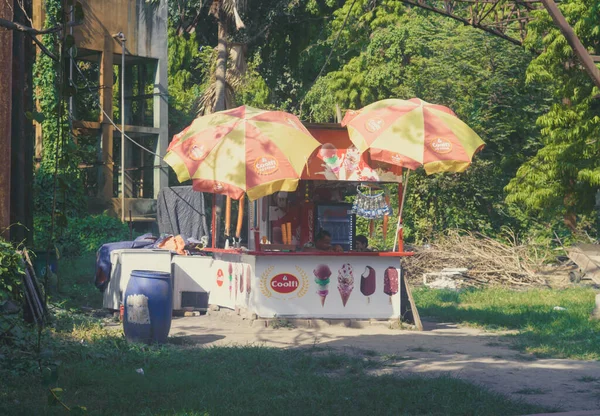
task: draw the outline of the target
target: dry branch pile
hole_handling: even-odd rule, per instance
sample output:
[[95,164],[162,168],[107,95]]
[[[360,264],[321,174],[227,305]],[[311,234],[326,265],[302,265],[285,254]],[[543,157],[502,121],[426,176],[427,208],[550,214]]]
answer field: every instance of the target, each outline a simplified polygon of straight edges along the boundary
[[439,238],[427,248],[421,248],[415,249],[415,256],[406,258],[403,264],[408,278],[414,281],[420,281],[424,273],[439,272],[446,268],[466,268],[468,271],[460,276],[466,286],[500,285],[525,286],[540,284],[545,284],[545,279],[537,274],[543,269],[546,258],[545,250],[540,250],[535,244],[519,242],[516,236],[510,232],[506,232],[504,242],[495,240],[477,233],[463,232],[452,230]]

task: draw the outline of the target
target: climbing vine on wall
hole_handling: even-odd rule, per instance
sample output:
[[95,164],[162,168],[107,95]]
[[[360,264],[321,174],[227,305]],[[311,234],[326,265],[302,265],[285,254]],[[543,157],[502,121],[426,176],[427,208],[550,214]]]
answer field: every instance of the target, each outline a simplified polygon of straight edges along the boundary
[[[81,175],[78,167],[79,161],[70,128],[68,109],[66,103],[68,96],[74,93],[65,71],[68,54],[74,39],[64,31],[62,32],[45,34],[41,40],[48,50],[57,60],[45,53],[38,54],[34,70],[34,89],[39,113],[36,119],[42,126],[42,153],[39,168],[35,175],[34,191],[35,217],[40,220],[54,213],[57,235],[67,226],[67,218],[76,217],[83,213],[85,206]],[[45,28],[53,27],[66,22],[66,16],[61,0],[45,0]],[[38,230],[42,233],[51,231],[49,230]]]

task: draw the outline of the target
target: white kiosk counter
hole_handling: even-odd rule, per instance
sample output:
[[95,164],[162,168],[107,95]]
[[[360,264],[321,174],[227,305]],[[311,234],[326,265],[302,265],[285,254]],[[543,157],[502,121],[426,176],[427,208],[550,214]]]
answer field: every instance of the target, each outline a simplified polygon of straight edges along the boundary
[[295,318],[368,319],[396,319],[402,317],[403,290],[407,289],[403,281],[400,260],[404,253],[371,252],[367,253],[295,252],[249,252],[217,250],[212,252],[212,256],[185,256],[173,255],[165,250],[117,250],[112,253],[113,270],[110,281],[104,296],[104,308],[117,309],[132,270],[153,270],[171,272],[173,277],[173,310],[179,310],[189,307],[202,310],[209,304],[231,309],[242,308],[262,318],[284,317]]

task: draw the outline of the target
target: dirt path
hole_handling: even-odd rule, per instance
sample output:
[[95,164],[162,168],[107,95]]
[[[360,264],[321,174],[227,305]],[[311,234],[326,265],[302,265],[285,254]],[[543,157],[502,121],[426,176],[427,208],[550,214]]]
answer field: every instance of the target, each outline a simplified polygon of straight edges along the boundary
[[399,375],[411,372],[426,375],[450,374],[514,398],[564,411],[600,409],[600,362],[553,359],[537,359],[510,349],[510,343],[499,334],[471,328],[458,327],[452,324],[426,323],[424,332],[392,330],[380,325],[374,325],[358,329],[334,325],[317,328],[286,328],[272,329],[242,321],[237,317],[226,317],[217,315],[174,319],[170,336],[184,336],[187,342],[205,346],[218,345],[245,345],[252,344],[283,348],[307,347],[315,345],[350,353],[360,354],[365,352],[385,357],[387,365],[374,371],[378,374],[392,373]]

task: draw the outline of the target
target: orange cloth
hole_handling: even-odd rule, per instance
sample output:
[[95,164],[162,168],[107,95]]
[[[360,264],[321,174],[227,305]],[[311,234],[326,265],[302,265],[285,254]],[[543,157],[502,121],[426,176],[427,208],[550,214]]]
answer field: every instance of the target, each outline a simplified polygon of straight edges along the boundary
[[183,239],[180,235],[172,236],[167,238],[158,245],[158,248],[167,250],[174,251],[181,255],[185,255],[184,246],[185,248],[185,243]]

